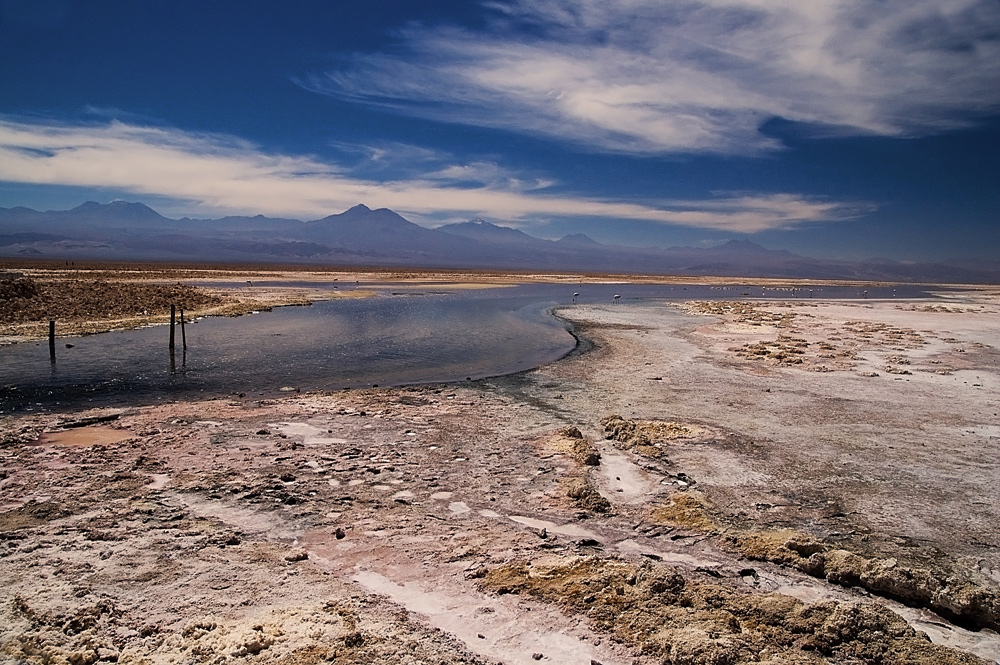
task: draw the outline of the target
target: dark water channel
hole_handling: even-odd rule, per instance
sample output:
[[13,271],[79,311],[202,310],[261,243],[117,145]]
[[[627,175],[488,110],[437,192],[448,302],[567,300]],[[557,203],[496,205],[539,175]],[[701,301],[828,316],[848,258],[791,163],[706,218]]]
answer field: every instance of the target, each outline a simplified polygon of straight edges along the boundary
[[[356,285],[378,291],[378,297],[319,302],[309,307],[286,307],[238,318],[206,318],[186,326],[188,350],[182,350],[179,330],[172,364],[168,348],[168,326],[57,339],[55,364],[51,363],[47,342],[0,346],[0,413],[146,403],[210,395],[244,394],[272,396],[288,385],[303,391],[458,381],[514,373],[557,360],[575,348],[576,341],[567,324],[550,313],[554,307],[571,303],[577,291],[579,303],[612,302],[614,295],[621,295],[619,306],[650,299],[809,298],[810,290],[782,291],[739,285],[727,287],[614,284],[557,285],[535,284],[504,288],[448,291],[447,286],[418,291],[407,285]],[[863,294],[855,287],[823,287],[812,294],[818,298],[860,298]],[[915,287],[895,287],[895,297],[917,297],[929,295]],[[894,288],[868,288],[867,298],[894,298]]]

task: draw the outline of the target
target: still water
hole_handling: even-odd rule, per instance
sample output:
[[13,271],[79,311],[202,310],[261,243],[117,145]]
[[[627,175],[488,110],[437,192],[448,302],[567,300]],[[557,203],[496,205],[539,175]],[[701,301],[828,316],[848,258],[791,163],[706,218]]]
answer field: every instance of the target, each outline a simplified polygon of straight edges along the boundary
[[[537,284],[503,288],[434,292],[362,284],[357,287],[378,290],[378,297],[318,302],[308,307],[286,307],[240,318],[207,318],[187,325],[187,352],[181,349],[179,331],[172,365],[167,346],[168,328],[164,326],[57,340],[57,361],[51,364],[47,342],[0,346],[0,412],[58,409],[144,403],[209,395],[273,395],[286,385],[303,391],[458,381],[513,373],[558,360],[577,344],[567,324],[550,313],[554,307],[570,304],[578,291],[577,303],[612,302],[614,294],[621,295],[619,306],[654,299],[726,299],[750,296],[785,299],[810,297],[808,289],[792,293],[742,285],[726,287],[613,284],[559,285]],[[859,298],[863,294],[855,287],[815,288],[815,298]],[[868,288],[868,298],[893,297],[893,288]],[[914,287],[898,287],[897,297],[927,296]]]

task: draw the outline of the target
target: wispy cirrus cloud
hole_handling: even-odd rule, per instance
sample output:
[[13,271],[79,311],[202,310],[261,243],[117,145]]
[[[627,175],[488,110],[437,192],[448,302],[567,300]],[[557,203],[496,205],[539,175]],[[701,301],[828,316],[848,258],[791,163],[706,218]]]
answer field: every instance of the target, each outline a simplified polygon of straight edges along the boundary
[[843,132],[897,136],[917,135],[957,127],[1000,108],[1000,4],[994,0],[914,0],[904,3],[869,2],[865,0],[498,0],[487,3],[497,17],[485,31],[415,26],[400,32],[403,54],[355,53],[343,67],[298,80],[310,90],[430,119],[504,129],[568,141],[596,150],[643,154],[673,152],[751,154],[779,147],[758,129],[770,118],[780,118]]
[[552,179],[512,172],[495,161],[480,159],[473,161],[461,161],[451,152],[397,142],[383,142],[372,144],[342,143],[330,144],[345,158],[353,173],[377,176],[379,180],[394,179],[420,179],[458,186],[484,186],[517,190],[536,190],[548,188],[556,184]]
[[0,180],[9,182],[109,188],[187,201],[195,214],[263,214],[314,218],[341,211],[360,202],[392,208],[424,224],[480,216],[512,221],[580,217],[638,220],[746,233],[851,218],[864,210],[858,206],[788,194],[729,194],[701,200],[637,203],[552,193],[545,182],[517,178],[490,163],[435,167],[417,178],[381,181],[356,177],[339,165],[326,163],[315,157],[268,153],[249,142],[231,137],[113,122],[99,125],[72,125],[0,119]]
[[427,147],[406,143],[385,141],[372,143],[340,142],[332,142],[328,145],[341,156],[345,164],[350,164],[352,168],[371,171],[396,172],[411,170],[415,172],[425,171],[432,165],[441,165],[455,161],[454,155]]

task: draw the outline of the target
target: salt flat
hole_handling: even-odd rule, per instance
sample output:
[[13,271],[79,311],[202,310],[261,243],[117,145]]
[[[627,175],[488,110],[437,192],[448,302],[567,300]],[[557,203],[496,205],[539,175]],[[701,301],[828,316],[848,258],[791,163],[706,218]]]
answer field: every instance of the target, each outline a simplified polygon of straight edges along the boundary
[[[971,290],[940,301],[638,303],[576,306],[559,311],[587,342],[570,358],[518,375],[453,385],[217,399],[60,415],[26,414],[3,420],[0,594],[0,654],[14,662],[438,663],[869,662],[971,662],[999,658],[1000,491],[996,487],[1000,366],[997,293]],[[71,419],[118,415],[72,444],[49,434]]]

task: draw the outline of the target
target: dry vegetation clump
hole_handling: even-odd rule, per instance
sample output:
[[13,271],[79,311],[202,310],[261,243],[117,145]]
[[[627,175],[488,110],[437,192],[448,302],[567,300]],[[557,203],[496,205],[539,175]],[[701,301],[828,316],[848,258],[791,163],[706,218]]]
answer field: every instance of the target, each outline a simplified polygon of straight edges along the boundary
[[9,281],[0,281],[0,323],[21,323],[54,319],[73,320],[117,318],[168,312],[171,305],[190,310],[221,304],[222,299],[205,293],[194,287],[182,285],[165,285],[99,280],[37,280],[23,278]]
[[[282,665],[366,665],[370,663],[433,665],[444,662],[471,665],[486,665],[484,661],[451,640],[429,635],[407,616],[382,608],[382,617],[362,616],[364,609],[354,600],[330,601],[323,605],[275,609],[242,619],[198,618],[172,630],[146,624],[108,599],[55,612],[40,611],[17,595],[5,617],[19,633],[0,646],[0,657],[14,658],[13,662],[80,665],[101,662],[145,663],[174,662],[197,663],[249,662]],[[116,629],[130,629],[143,637],[122,644],[111,637]]]
[[869,344],[896,346],[907,346],[911,348],[916,348],[927,343],[916,330],[896,327],[885,323],[866,321],[847,321],[840,325],[842,329],[853,334],[858,338]]
[[612,634],[613,639],[669,663],[679,665],[714,665],[744,663],[914,663],[941,665],[982,663],[977,657],[933,644],[898,616],[877,603],[823,603],[808,605],[785,595],[741,592],[721,585],[688,580],[671,567],[645,562],[639,565],[595,557],[571,557],[538,561],[511,563],[489,570],[480,581],[480,588],[502,594],[524,594],[561,606],[567,614],[584,614],[596,629]]
[[[731,347],[727,350],[746,360],[765,361],[778,366],[795,366],[820,372],[849,369],[858,358],[858,352],[864,348],[894,347],[899,350],[918,347],[927,343],[917,331],[879,322],[856,320],[846,321],[838,326],[838,331],[849,338],[840,348],[830,342],[843,340],[841,336],[830,335],[829,340],[808,340],[786,334],[778,334],[775,340],[763,340]],[[722,301],[693,301],[682,306],[689,312],[699,314],[710,314],[722,316],[729,322],[757,326],[769,325],[797,332],[796,316],[809,317],[813,315],[797,312],[774,312],[773,308],[802,307],[802,303],[767,303],[768,310],[762,310],[749,303]],[[910,373],[890,364],[884,371],[894,374]],[[824,361],[832,361],[832,365],[818,364]]]
[[571,426],[560,429],[549,441],[550,446],[574,461],[575,467],[561,483],[562,490],[576,508],[593,512],[606,514],[612,511],[612,504],[599,493],[590,477],[590,468],[600,464],[600,455],[591,442],[586,439],[576,427]]
[[669,441],[694,438],[704,433],[703,429],[692,425],[684,425],[675,422],[651,420],[628,420],[616,414],[602,419],[601,424],[605,429],[608,438],[615,442],[616,447],[633,451],[648,457],[661,457],[665,455],[663,444]]
[[24,529],[29,529],[46,523],[52,520],[59,519],[73,515],[79,507],[67,503],[63,504],[53,501],[41,501],[30,500],[17,507],[4,512],[0,512],[0,533],[9,534]]
[[562,482],[563,490],[576,507],[585,510],[604,514],[612,512],[612,504],[597,491],[588,475],[584,474],[568,477]]
[[560,429],[551,442],[558,451],[568,455],[577,463],[588,466],[599,466],[601,456],[591,442],[584,438],[578,428],[571,426]]
[[[694,301],[684,304],[684,309],[690,313],[720,315],[731,317],[736,322],[755,326],[772,325],[780,327],[790,326],[797,314],[791,312],[772,312],[758,309],[749,303],[736,301]],[[769,306],[789,306],[784,303],[769,303]]]
[[721,540],[722,545],[738,552],[750,559],[768,561],[796,568],[812,576],[845,586],[855,586],[909,605],[931,609],[957,624],[977,629],[983,628],[1000,629],[1000,592],[958,576],[938,573],[925,569],[902,566],[894,559],[869,558],[840,549],[832,548],[810,536],[790,531],[726,534]]
[[656,508],[652,514],[653,519],[659,523],[709,532],[718,530],[718,525],[711,516],[708,500],[701,492],[692,491],[674,493],[670,498],[670,504]]
[[722,539],[723,546],[736,551],[749,559],[796,566],[804,559],[818,552],[826,551],[827,546],[808,535],[792,530],[776,530],[726,534]]
[[942,313],[962,313],[976,311],[972,309],[954,306],[950,307],[942,305],[924,305],[922,306],[896,307],[899,309],[906,311]]
[[15,595],[5,618],[9,627],[20,629],[18,634],[12,639],[3,643],[0,653],[18,663],[68,663],[74,665],[117,660],[119,653],[112,640],[104,635],[106,625],[121,618],[121,613],[110,600],[104,599],[93,605],[84,605],[58,612],[47,612],[35,609],[25,598]]
[[775,341],[762,341],[752,344],[748,343],[740,347],[734,347],[729,350],[746,359],[765,359],[777,361],[777,364],[786,365],[799,364],[803,363],[803,357],[809,344],[806,340],[783,335],[779,335]]
[[912,605],[929,608],[958,624],[977,629],[981,628],[1000,629],[1000,593],[995,589],[987,588],[956,576],[946,576],[924,569],[901,566],[895,559],[870,559],[842,550],[832,550],[811,555],[801,567],[806,572],[844,586],[859,586],[878,594]]

